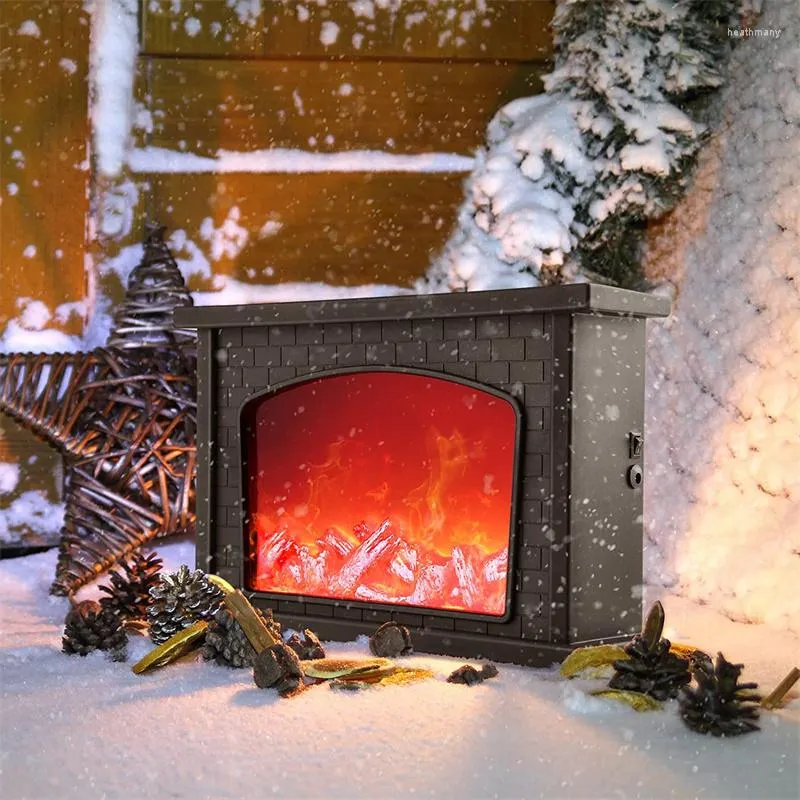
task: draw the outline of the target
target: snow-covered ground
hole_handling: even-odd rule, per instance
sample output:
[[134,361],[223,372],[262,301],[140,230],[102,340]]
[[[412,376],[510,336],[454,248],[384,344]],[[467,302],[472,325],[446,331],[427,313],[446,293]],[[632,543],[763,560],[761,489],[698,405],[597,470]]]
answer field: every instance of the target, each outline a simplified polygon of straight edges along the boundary
[[[360,693],[338,693],[321,684],[288,701],[254,687],[249,670],[232,670],[189,659],[144,676],[134,676],[129,665],[150,650],[147,639],[133,639],[129,664],[111,663],[97,653],[83,659],[60,654],[60,636],[68,601],[46,595],[56,562],[52,552],[0,562],[0,797],[45,800],[108,798],[298,798],[491,797],[796,798],[800,793],[800,699],[779,711],[762,714],[762,731],[730,741],[700,736],[685,728],[671,702],[661,712],[641,713],[584,695],[583,690],[597,682],[563,682],[554,671],[500,665],[499,677],[473,688],[448,684],[443,680],[461,661],[417,654],[406,663],[434,669],[437,679],[410,686],[372,688]],[[693,643],[747,664],[743,679],[759,681],[769,691],[787,671],[800,653],[800,639],[763,627],[734,623],[711,610],[678,598],[665,597],[667,625],[675,640]],[[192,544],[175,542],[160,548],[169,568],[195,560]],[[366,640],[328,646],[331,653],[368,655]]]

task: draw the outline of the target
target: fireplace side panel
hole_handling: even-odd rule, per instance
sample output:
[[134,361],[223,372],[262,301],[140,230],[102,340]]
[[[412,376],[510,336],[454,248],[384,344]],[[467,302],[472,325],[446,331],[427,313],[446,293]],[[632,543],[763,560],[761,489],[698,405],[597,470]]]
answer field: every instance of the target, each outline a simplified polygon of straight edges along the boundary
[[573,316],[572,410],[571,433],[571,472],[569,566],[569,642],[576,643],[620,637],[625,639],[640,629],[643,570],[643,496],[642,483],[644,406],[645,320],[637,318],[577,314]]

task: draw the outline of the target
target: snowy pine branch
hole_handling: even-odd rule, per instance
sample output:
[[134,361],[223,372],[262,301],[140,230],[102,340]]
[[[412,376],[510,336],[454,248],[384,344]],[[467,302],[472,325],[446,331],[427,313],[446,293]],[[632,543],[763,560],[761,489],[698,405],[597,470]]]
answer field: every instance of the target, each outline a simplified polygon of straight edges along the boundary
[[660,216],[674,204],[684,190],[706,130],[687,113],[692,100],[723,83],[721,68],[729,44],[720,26],[727,24],[737,5],[731,0],[607,0],[560,0],[554,20],[556,54],[554,71],[545,78],[545,94],[514,101],[499,111],[488,127],[486,149],[478,154],[475,170],[468,180],[456,231],[420,288],[439,290],[473,290],[581,280],[581,268],[589,251],[618,251],[642,221]]

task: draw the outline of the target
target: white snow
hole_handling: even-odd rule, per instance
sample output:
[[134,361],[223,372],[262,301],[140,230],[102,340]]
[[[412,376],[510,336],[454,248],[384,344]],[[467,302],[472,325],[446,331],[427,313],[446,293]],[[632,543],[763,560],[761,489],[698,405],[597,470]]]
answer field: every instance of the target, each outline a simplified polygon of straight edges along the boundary
[[9,182],[6,187],[7,191],[10,196],[14,196],[18,193],[19,189],[19,185],[13,182]]
[[305,116],[305,111],[301,95],[297,89],[293,89],[292,96],[293,103],[297,112],[301,116]]
[[13,318],[7,323],[4,331],[0,337],[0,352],[40,352],[47,353],[70,352],[80,349],[81,345],[81,337],[69,335],[55,329],[49,328],[38,331],[32,331],[21,324],[19,318]]
[[22,22],[17,30],[17,34],[27,36],[34,38],[39,38],[41,34],[40,28],[35,21],[30,19]]
[[[477,687],[450,685],[443,679],[464,660],[418,654],[402,660],[404,664],[432,669],[436,678],[416,685],[373,688],[360,693],[337,693],[321,684],[288,701],[253,685],[250,672],[209,665],[193,656],[145,676],[134,676],[129,667],[152,648],[144,637],[131,637],[129,663],[111,663],[97,653],[84,658],[59,653],[67,600],[46,595],[56,560],[52,552],[0,562],[0,708],[3,724],[2,764],[4,796],[67,800],[94,798],[302,798],[323,797],[596,798],[614,797],[795,798],[800,787],[797,743],[800,702],[762,716],[762,731],[738,739],[722,740],[697,735],[683,727],[673,701],[661,711],[642,714],[583,693],[603,682],[561,680],[555,672],[499,664],[499,676]],[[793,664],[800,642],[792,636],[776,639],[764,627],[735,624],[709,610],[669,596],[663,600],[669,621],[682,641],[701,644],[747,666],[743,677],[771,689]],[[169,569],[195,561],[191,545],[172,542],[160,548]],[[330,655],[368,656],[365,638],[351,643],[325,643]],[[92,587],[79,597],[98,596]]]
[[23,257],[29,259],[34,258],[37,252],[36,245],[30,244],[25,246],[22,252]]
[[192,38],[196,37],[202,29],[202,23],[195,17],[187,17],[184,23],[184,29],[188,36]]
[[67,58],[61,58],[59,61],[59,65],[64,72],[70,75],[74,74],[77,70],[77,65],[75,61],[71,59]]
[[92,5],[91,54],[90,59],[92,84],[91,109],[94,149],[100,174],[113,177],[120,173],[124,165],[133,116],[133,85],[138,45],[137,0],[98,0]]
[[[195,305],[233,305],[246,303],[297,302],[356,297],[377,297],[412,293],[410,289],[393,285],[369,284],[351,287],[333,286],[322,283],[304,282],[263,285],[241,282],[227,275],[214,275],[213,280],[214,291],[191,292]],[[169,243],[182,274],[187,281],[193,274],[210,278],[212,273],[209,260],[195,242],[187,236],[185,230],[176,230],[170,237]],[[110,328],[111,318],[106,311],[96,314],[86,342],[82,343],[79,337],[68,337],[54,330],[43,331],[42,334],[50,334],[60,347],[42,348],[42,352],[71,351],[85,347],[101,347]],[[127,283],[131,270],[142,260],[142,246],[138,244],[123,248],[118,255],[99,264],[101,275],[114,271],[123,285]],[[31,332],[22,330],[18,322],[12,321],[7,329],[6,336],[0,339],[0,351],[38,351],[44,342],[40,339],[25,339]],[[210,242],[213,247],[215,229],[212,222],[207,228]],[[261,228],[276,233],[275,227],[268,222]],[[221,232],[219,248],[225,248]]]
[[320,42],[327,47],[334,45],[338,38],[340,30],[339,25],[332,21],[327,20],[322,23],[320,33]]
[[784,29],[780,40],[746,40],[735,48],[731,70],[733,79],[720,101],[724,126],[704,154],[696,183],[659,240],[652,242],[649,270],[673,283],[678,297],[669,323],[651,327],[648,356],[646,517],[649,543],[646,562],[650,578],[739,619],[768,622],[777,628],[800,632],[800,345],[800,86],[797,77],[800,32],[794,0],[769,2],[758,27]]
[[[84,301],[75,301],[73,302],[65,302],[56,307],[53,317],[60,323],[66,323],[73,314],[85,318],[88,312],[87,303]],[[57,252],[55,257],[59,257]]]
[[356,18],[362,18],[372,20],[375,18],[375,6],[372,0],[351,0],[349,7],[351,11]]
[[670,170],[669,159],[661,146],[657,142],[651,141],[644,144],[628,144],[620,151],[620,162],[623,169],[631,171],[638,170],[659,175],[667,175]]
[[41,301],[28,298],[18,298],[17,303],[17,307],[22,309],[18,318],[21,324],[25,329],[33,331],[41,331],[51,319],[52,315],[49,308]]
[[277,234],[283,227],[283,223],[274,219],[268,219],[261,227],[258,234],[259,238],[263,239],[271,237]]
[[251,28],[255,26],[259,19],[262,13],[262,0],[226,0],[227,7],[232,9],[236,15],[240,23],[244,24]]
[[128,235],[132,229],[134,222],[134,217],[139,200],[139,188],[134,181],[127,177],[104,188],[100,196],[97,222],[101,233],[105,236],[121,239]]
[[239,254],[245,247],[249,238],[249,230],[239,224],[240,212],[238,206],[232,206],[225,219],[219,227],[215,226],[212,218],[208,217],[203,220],[200,227],[200,237],[210,244],[212,260],[218,261],[223,258],[236,259]]
[[407,13],[405,16],[404,25],[406,30],[411,30],[415,26],[421,23],[426,19],[427,15],[425,11]]
[[[113,272],[117,275],[122,285],[127,286],[131,271],[140,263],[143,255],[143,247],[140,243],[122,248],[118,254],[110,258],[103,259],[97,266],[98,273],[102,276]],[[178,237],[176,241],[182,244],[181,232],[174,232],[173,235]]]
[[18,484],[20,475],[20,468],[18,464],[9,462],[0,462],[0,494],[9,494],[15,490]]
[[133,148],[128,157],[128,163],[133,173],[303,173],[336,172],[467,172],[474,164],[473,158],[449,153],[429,153],[404,155],[380,151],[362,150],[322,153],[282,148],[243,152],[219,150],[216,158],[203,157],[195,154],[175,151],[157,147]]
[[380,297],[413,293],[408,289],[392,285],[368,284],[353,287],[333,286],[322,283],[284,283],[273,285],[257,285],[240,282],[227,276],[215,276],[215,292],[193,292],[194,303],[199,306],[208,305],[231,305],[249,303],[294,302],[311,302],[319,300],[331,300],[367,297]]
[[[37,490],[23,491],[9,503],[0,514],[0,543],[16,544],[21,540],[21,535],[25,534],[25,544],[33,543],[37,537],[43,542],[52,542],[57,536],[63,523],[64,505],[60,503],[51,503],[43,491]],[[4,609],[0,608],[0,628],[4,627],[5,621]],[[3,758],[2,745],[0,745],[0,758]],[[2,669],[0,665],[0,682],[2,682]],[[8,493],[13,492],[17,487],[12,487]],[[0,721],[4,717],[0,709]]]

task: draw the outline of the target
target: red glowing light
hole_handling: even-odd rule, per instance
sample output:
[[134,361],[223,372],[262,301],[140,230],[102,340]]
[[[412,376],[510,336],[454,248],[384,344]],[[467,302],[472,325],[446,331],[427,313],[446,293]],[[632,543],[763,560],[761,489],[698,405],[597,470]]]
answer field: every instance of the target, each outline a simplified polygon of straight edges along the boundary
[[376,370],[332,375],[298,383],[249,402],[242,416],[248,479],[246,529],[249,535],[251,563],[249,588],[261,591],[346,600],[357,600],[503,616],[506,606],[517,412],[510,401],[471,385],[429,375]]

